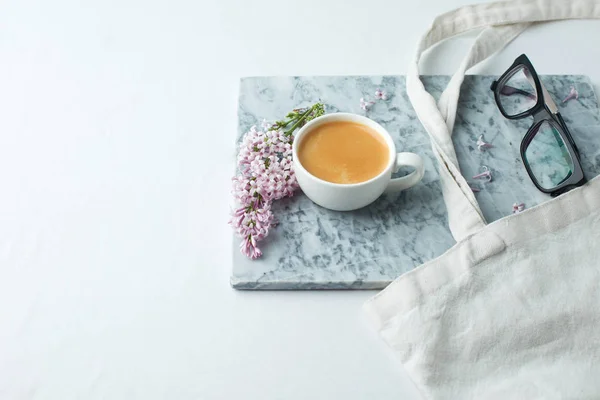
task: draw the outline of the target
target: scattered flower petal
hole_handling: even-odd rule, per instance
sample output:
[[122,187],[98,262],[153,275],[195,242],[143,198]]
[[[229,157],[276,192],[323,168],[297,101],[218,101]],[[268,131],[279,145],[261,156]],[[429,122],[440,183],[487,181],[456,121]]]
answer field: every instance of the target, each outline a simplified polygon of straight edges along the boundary
[[375,97],[378,99],[383,100],[387,100],[387,92],[383,91],[382,89],[378,88],[375,92]]
[[360,108],[366,111],[367,110],[374,104],[374,102],[365,100],[366,99],[362,98],[360,100]]
[[492,174],[490,169],[486,166],[482,166],[482,170],[484,171],[474,176],[473,175],[473,179],[485,179],[489,182],[493,181],[492,180]]
[[472,192],[476,193],[481,191],[480,189],[471,185],[469,185],[469,186],[472,191]]
[[576,90],[574,86],[571,86],[571,88],[569,94],[564,98],[562,102],[563,104],[572,99],[578,99],[579,95],[577,90]]
[[514,203],[512,207],[512,210],[513,214],[519,213],[523,211],[525,208],[525,204],[523,203]]
[[494,146],[489,143],[485,142],[483,139],[483,135],[480,135],[477,141],[477,146],[479,150],[479,151],[483,151],[486,149],[491,148]]

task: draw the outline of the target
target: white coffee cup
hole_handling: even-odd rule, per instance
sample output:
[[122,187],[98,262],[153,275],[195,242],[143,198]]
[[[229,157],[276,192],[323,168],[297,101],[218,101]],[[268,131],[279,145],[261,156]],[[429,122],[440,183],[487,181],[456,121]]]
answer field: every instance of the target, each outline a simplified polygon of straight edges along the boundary
[[[424,167],[422,158],[416,154],[408,152],[397,153],[392,137],[381,125],[366,117],[349,113],[334,113],[319,117],[311,121],[301,128],[296,135],[293,145],[293,162],[295,174],[301,189],[313,202],[325,208],[338,211],[348,211],[358,209],[368,205],[374,201],[385,192],[397,192],[412,187],[420,181],[424,174]],[[352,184],[342,184],[329,182],[316,177],[308,172],[299,161],[298,152],[299,146],[305,135],[320,125],[335,121],[344,121],[358,123],[370,128],[383,138],[389,150],[389,160],[387,166],[379,175],[366,181]],[[392,173],[397,172],[399,168],[407,165],[415,170],[406,176],[392,179]]]

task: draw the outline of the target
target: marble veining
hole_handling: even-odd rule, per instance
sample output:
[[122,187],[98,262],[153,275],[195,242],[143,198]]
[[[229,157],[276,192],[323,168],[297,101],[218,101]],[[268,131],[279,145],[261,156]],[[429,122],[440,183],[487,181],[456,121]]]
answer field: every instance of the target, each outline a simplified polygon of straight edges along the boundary
[[[424,157],[426,172],[421,184],[399,194],[383,196],[370,206],[354,212],[342,213],[330,211],[315,205],[302,194],[275,203],[274,211],[280,223],[261,246],[265,256],[252,262],[238,251],[239,238],[234,237],[232,242],[233,264],[231,284],[236,289],[381,289],[401,274],[447,251],[455,243],[449,231],[446,211],[441,192],[437,168],[428,137],[407,98],[404,76],[331,76],[327,77],[254,77],[240,79],[237,141],[252,126],[262,121],[279,119],[293,108],[308,105],[320,100],[325,104],[327,112],[350,112],[368,116],[383,125],[393,136],[398,150],[416,152]],[[532,122],[532,118],[516,121],[504,119],[498,110],[489,88],[494,76],[467,76],[462,87],[453,139],[462,173],[480,190],[476,195],[483,213],[489,223],[512,213],[512,203],[523,202],[529,208],[548,200],[549,196],[538,191],[530,180],[522,163],[519,151],[520,142]],[[589,179],[600,173],[600,119],[596,97],[589,79],[584,76],[540,76],[553,97],[581,152],[583,169]],[[424,84],[432,95],[439,96],[449,80],[448,76],[424,76]],[[365,112],[360,107],[359,98],[366,97],[373,99],[376,88],[383,88],[388,94],[388,101],[379,100]],[[482,164],[493,170],[493,181],[489,183],[469,178],[480,172]],[[579,100],[558,104],[569,92],[572,85],[580,92]],[[477,139],[481,134],[494,147],[482,152],[477,149]]]

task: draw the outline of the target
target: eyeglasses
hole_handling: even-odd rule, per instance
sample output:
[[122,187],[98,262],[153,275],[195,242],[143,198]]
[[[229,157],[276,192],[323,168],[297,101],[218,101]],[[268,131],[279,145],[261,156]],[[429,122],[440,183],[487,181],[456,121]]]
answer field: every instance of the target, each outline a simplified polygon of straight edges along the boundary
[[526,117],[533,116],[533,123],[522,140],[520,150],[522,160],[529,175],[533,182],[540,191],[556,196],[574,188],[582,185],[586,182],[581,165],[579,151],[555,103],[542,83],[527,56],[523,54],[517,58],[513,64],[498,80],[493,82],[491,86],[498,108],[507,119],[521,119]]

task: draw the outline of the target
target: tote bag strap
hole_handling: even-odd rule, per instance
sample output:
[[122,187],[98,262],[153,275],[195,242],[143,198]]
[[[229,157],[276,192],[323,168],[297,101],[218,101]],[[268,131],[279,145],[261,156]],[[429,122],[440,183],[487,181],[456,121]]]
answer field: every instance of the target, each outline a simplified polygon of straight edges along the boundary
[[[434,153],[438,161],[441,185],[444,198],[448,211],[449,225],[454,238],[459,241],[481,229],[486,223],[478,204],[465,179],[460,172],[451,137],[451,133],[454,125],[460,88],[467,70],[502,48],[529,26],[532,22],[569,19],[600,18],[600,0],[517,0],[476,5],[463,7],[437,17],[420,41],[406,78],[408,95],[419,119],[430,136]],[[438,102],[426,91],[419,76],[419,62],[422,54],[436,44],[446,39],[479,28],[484,28],[477,38],[457,71],[453,76]]]

